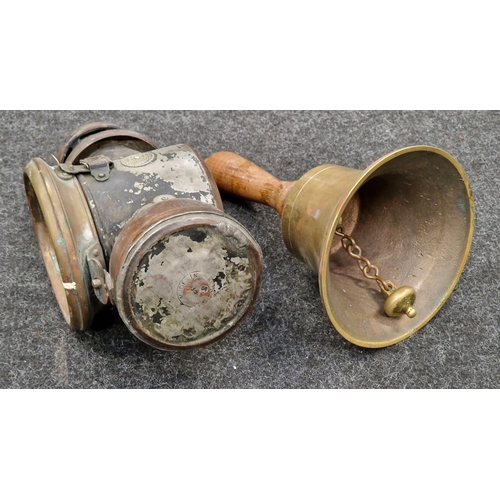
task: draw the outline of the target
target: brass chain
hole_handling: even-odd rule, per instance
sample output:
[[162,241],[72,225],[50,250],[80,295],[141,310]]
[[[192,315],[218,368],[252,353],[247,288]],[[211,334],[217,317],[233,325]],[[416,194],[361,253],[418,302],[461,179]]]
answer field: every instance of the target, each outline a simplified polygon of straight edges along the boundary
[[391,281],[382,279],[379,275],[379,271],[378,267],[370,262],[367,258],[362,255],[362,250],[356,243],[353,237],[345,233],[341,225],[335,231],[336,235],[341,237],[342,245],[349,255],[357,260],[358,266],[365,277],[372,280],[375,280],[383,293],[387,296],[397,288]]

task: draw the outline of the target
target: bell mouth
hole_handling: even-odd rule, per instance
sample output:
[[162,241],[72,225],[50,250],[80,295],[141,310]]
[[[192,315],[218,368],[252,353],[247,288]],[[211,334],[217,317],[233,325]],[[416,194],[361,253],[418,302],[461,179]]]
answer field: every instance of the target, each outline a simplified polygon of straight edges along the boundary
[[[331,321],[339,333],[351,342],[362,347],[377,348],[389,346],[407,338],[428,323],[442,307],[458,282],[467,260],[472,242],[474,222],[474,209],[471,189],[464,170],[455,158],[440,149],[428,146],[414,146],[396,151],[382,158],[367,168],[338,203],[322,245],[319,272],[320,290],[323,302]],[[375,281],[364,277],[358,265],[358,261],[346,252],[336,231],[340,224],[362,250],[362,255],[378,268],[381,277],[394,283],[397,287],[412,286],[418,295],[414,306],[418,314],[413,319],[404,315],[393,319],[384,314],[385,298]]]

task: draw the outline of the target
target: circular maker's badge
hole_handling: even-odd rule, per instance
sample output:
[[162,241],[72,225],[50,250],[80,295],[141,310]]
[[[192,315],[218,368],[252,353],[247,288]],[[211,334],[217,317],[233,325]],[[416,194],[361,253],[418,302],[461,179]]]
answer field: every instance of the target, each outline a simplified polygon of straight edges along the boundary
[[211,296],[210,279],[201,272],[194,272],[185,276],[180,282],[177,289],[178,298],[181,303],[189,307],[194,307],[198,305],[202,305],[207,303]]
[[142,167],[147,165],[153,162],[156,158],[155,154],[150,152],[146,152],[124,158],[119,161],[125,166],[135,168]]

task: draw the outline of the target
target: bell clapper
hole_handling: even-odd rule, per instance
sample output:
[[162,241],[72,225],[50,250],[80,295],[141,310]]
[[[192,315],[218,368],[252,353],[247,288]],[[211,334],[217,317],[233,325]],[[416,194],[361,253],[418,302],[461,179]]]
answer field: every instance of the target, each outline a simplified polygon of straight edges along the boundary
[[379,271],[378,267],[372,264],[366,257],[362,256],[362,250],[351,236],[344,233],[342,226],[340,224],[334,233],[342,238],[342,246],[348,253],[352,257],[357,259],[359,267],[365,277],[376,281],[379,287],[386,298],[384,309],[385,313],[390,317],[396,317],[405,314],[410,318],[416,317],[416,311],[413,306],[416,299],[416,292],[412,287],[406,286],[398,288],[395,284],[388,280],[383,280],[379,275]]

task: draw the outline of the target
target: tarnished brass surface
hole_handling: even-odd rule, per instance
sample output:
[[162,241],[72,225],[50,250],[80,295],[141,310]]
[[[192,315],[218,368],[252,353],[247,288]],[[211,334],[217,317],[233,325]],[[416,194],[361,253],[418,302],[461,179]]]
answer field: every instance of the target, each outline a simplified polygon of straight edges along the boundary
[[391,317],[396,317],[401,314],[405,314],[411,318],[416,317],[416,311],[413,306],[416,299],[416,293],[413,288],[406,286],[399,288],[391,281],[383,279],[380,275],[378,267],[372,263],[363,254],[362,250],[352,237],[344,233],[341,225],[335,230],[335,235],[341,237],[342,246],[350,256],[356,259],[359,268],[363,275],[366,279],[375,280],[380,289],[381,293],[387,298],[384,307],[386,314]]
[[[24,180],[28,203],[35,233],[53,290],[64,317],[70,326],[76,329],[85,330],[89,328],[95,314],[103,307],[93,292],[90,276],[86,270],[87,266],[85,250],[95,244],[100,249],[97,231],[81,186],[76,177],[66,174],[59,170],[51,168],[46,162],[39,158],[35,158],[25,167]],[[104,264],[103,252],[93,256]]]
[[[363,347],[385,347],[407,338],[425,325],[442,307],[456,285],[466,263],[472,240],[474,220],[472,192],[464,170],[456,159],[440,149],[427,146],[415,146],[396,151],[382,158],[363,171],[332,165],[320,166],[309,172],[294,185],[285,203],[282,219],[282,231],[285,242],[290,251],[318,272],[320,291],[326,311],[337,330],[350,341]],[[414,319],[404,315],[396,318],[385,315],[378,290],[361,277],[357,265],[342,248],[341,239],[334,234],[341,221],[346,233],[352,235],[387,279],[413,287],[418,295],[418,314]]]
[[416,292],[412,287],[404,286],[396,289],[388,294],[387,298],[384,304],[384,310],[388,317],[396,317],[405,313],[409,318],[413,318],[417,315],[417,311],[413,308],[416,298]]

